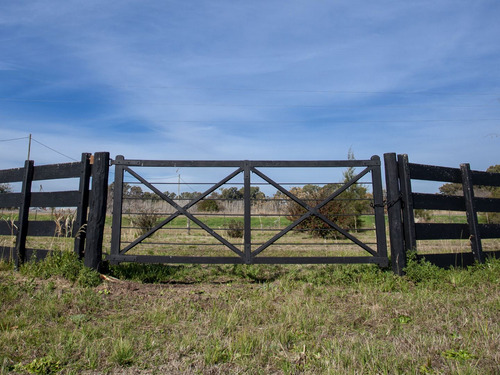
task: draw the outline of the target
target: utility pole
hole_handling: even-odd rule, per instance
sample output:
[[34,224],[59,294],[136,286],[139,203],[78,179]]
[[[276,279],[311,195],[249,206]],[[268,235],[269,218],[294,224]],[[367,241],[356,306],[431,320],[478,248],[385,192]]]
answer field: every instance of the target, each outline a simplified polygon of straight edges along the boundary
[[[179,168],[177,171],[178,174],[178,191],[177,198],[180,199],[180,194],[181,176],[179,172]],[[187,234],[190,235],[191,233],[190,223],[190,219],[187,217],[186,216],[187,222]]]
[[31,145],[32,139],[32,135],[30,132],[29,137],[28,151],[27,160],[30,160]]

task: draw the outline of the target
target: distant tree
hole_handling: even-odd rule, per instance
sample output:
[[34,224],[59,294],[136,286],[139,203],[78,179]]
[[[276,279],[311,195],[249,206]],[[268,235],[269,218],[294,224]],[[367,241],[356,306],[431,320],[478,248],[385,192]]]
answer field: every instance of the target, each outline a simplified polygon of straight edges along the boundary
[[184,200],[192,200],[202,194],[199,192],[183,192],[176,198]]
[[495,165],[488,167],[486,171],[492,173],[500,173],[500,163],[499,165]]
[[229,200],[239,200],[243,199],[243,193],[235,187],[232,187],[228,188],[222,188],[221,191],[220,195],[222,199]]
[[217,200],[211,199],[205,199],[198,203],[198,210],[204,212],[217,212],[221,211],[221,207]]
[[0,184],[0,194],[3,193],[8,193],[12,191],[12,187],[8,184]]
[[444,195],[459,196],[463,196],[463,193],[462,184],[456,183],[446,183],[439,187],[439,192]]
[[132,186],[129,190],[127,194],[128,197],[136,198],[140,198],[143,196],[143,192],[140,186]]
[[[243,200],[245,191],[244,187],[238,189],[235,187],[231,187],[229,188],[225,188],[221,189],[220,197],[223,199],[232,200]],[[250,189],[250,200],[257,200],[265,198],[265,193],[261,192],[259,187],[251,186]]]
[[177,195],[175,192],[172,192],[166,191],[164,192],[163,192],[166,196],[173,200],[174,199],[176,199]]
[[[260,188],[255,186],[251,186],[250,189],[250,199],[252,200],[256,200],[263,199],[265,198],[265,194],[264,193],[260,191]],[[242,187],[239,191],[239,192],[243,198],[245,190],[244,187],[243,189]]]

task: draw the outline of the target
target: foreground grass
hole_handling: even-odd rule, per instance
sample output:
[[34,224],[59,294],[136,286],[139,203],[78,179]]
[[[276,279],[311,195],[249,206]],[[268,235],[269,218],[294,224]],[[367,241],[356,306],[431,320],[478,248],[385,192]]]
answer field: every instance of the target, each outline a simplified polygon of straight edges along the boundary
[[[410,262],[407,277],[394,277],[391,272],[368,266],[157,266],[123,265],[111,268],[109,275],[119,277],[96,286],[96,275],[67,265],[64,260],[49,260],[48,265],[27,265],[17,274],[9,264],[0,263],[0,373],[160,373],[323,374],[355,373],[360,374],[497,374],[500,367],[500,261],[493,261],[464,270],[440,270],[429,265]],[[49,277],[46,268],[59,275]]]

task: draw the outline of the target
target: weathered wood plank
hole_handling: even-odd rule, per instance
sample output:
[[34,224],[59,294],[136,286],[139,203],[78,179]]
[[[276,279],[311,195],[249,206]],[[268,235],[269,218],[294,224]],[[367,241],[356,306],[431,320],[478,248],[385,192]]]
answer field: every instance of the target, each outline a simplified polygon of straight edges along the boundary
[[500,199],[490,198],[478,198],[474,197],[474,203],[477,211],[480,212],[500,212]]
[[80,176],[81,162],[75,162],[73,163],[67,163],[44,165],[40,166],[36,166],[34,172],[33,180],[49,180],[54,179],[75,178]]
[[12,223],[8,221],[4,220],[0,220],[0,235],[6,235],[4,236],[12,235],[16,236],[18,232],[17,227],[18,229],[18,221],[16,221]]
[[413,209],[429,209],[436,210],[459,211],[465,211],[465,202],[464,197],[443,195],[439,194],[414,193],[412,194],[413,202]]
[[16,259],[16,252],[14,247],[0,246],[0,259],[2,259],[6,261],[15,261]]
[[2,193],[4,194],[0,194],[0,208],[17,208],[21,205],[22,199],[22,194],[20,193]]
[[398,156],[398,163],[400,187],[403,201],[402,212],[404,231],[404,242],[406,251],[416,250],[416,237],[415,232],[414,205],[411,184],[411,178],[409,166],[408,155],[404,154]]
[[87,153],[82,153],[80,168],[79,195],[78,207],[77,208],[75,226],[73,232],[73,236],[75,237],[74,250],[80,259],[82,259],[84,255],[86,235],[87,217],[88,213],[90,182],[92,167],[90,162],[91,154]]
[[454,168],[437,166],[420,164],[410,163],[409,166],[410,174],[412,179],[421,180],[438,181],[445,182],[462,183],[460,171],[458,168]]
[[[465,253],[457,253],[435,254],[417,254],[417,259],[424,259],[440,267],[446,268],[455,267],[466,267],[474,264],[476,260],[471,252]],[[484,252],[485,258],[500,258],[500,251],[490,251]]]
[[479,224],[479,231],[481,234],[481,238],[485,239],[494,238],[500,238],[500,224]]
[[19,219],[18,232],[16,242],[16,270],[26,260],[26,240],[28,228],[29,212],[31,197],[32,177],[33,179],[34,162],[30,160],[26,160],[24,170],[23,182],[21,191],[22,199],[19,210]]
[[94,162],[92,170],[92,192],[89,210],[89,218],[87,228],[87,237],[85,249],[84,264],[88,267],[98,270],[101,266],[102,260],[102,247],[103,237],[106,215],[107,193],[108,184],[109,162],[109,153],[105,152],[99,152],[94,155]]
[[[73,225],[68,228],[65,227],[65,222],[56,223],[55,221],[29,221],[27,225],[28,228],[27,233],[28,236],[34,236],[38,237],[42,236],[47,237],[73,237],[71,232]],[[13,223],[6,221],[0,221],[0,235],[12,235],[16,236],[18,234],[18,230],[19,222],[15,220]]]
[[20,182],[23,180],[24,174],[24,168],[14,168],[12,169],[0,170],[0,183],[5,183]]
[[467,224],[444,223],[415,223],[415,232],[417,240],[428,240],[451,239],[468,239],[470,234],[469,232],[469,228]]
[[[53,251],[44,249],[36,249],[26,248],[26,257],[25,261],[38,261],[46,258],[48,255],[53,253]],[[0,246],[0,259],[7,261],[12,261],[16,262],[17,257],[15,250],[11,247]]]
[[481,240],[481,236],[479,231],[477,213],[475,205],[474,192],[474,188],[472,180],[472,176],[469,164],[461,164],[460,168],[462,176],[462,184],[466,208],[466,212],[470,235],[470,243],[472,251],[477,261],[484,264],[484,258]]
[[479,171],[471,171],[473,184],[477,186],[500,186],[500,173],[494,173]]
[[395,153],[386,153],[384,155],[387,195],[387,201],[391,203],[387,207],[388,213],[391,254],[392,268],[394,273],[398,275],[403,275],[406,264],[406,254],[404,246],[404,233],[401,212],[401,193],[399,189],[398,174],[398,167]]
[[77,207],[80,200],[80,193],[77,191],[61,191],[57,192],[36,192],[32,193],[31,207]]

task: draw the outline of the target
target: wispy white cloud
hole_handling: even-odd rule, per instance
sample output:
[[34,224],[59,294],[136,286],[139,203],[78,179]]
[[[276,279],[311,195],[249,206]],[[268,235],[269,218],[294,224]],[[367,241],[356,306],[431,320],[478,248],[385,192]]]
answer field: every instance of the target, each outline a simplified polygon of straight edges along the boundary
[[[496,131],[496,122],[478,120],[500,118],[500,105],[494,96],[467,95],[474,92],[499,93],[500,84],[498,43],[500,7],[495,1],[461,2],[450,1],[386,2],[353,1],[344,3],[297,1],[286,2],[270,1],[245,2],[93,1],[67,1],[55,7],[48,1],[9,3],[0,16],[3,55],[0,59],[0,98],[50,99],[56,102],[0,102],[0,127],[4,136],[32,133],[69,153],[103,150],[145,158],[290,158],[294,159],[343,158],[351,146],[359,158],[390,151],[413,153],[413,159],[452,161],[467,156],[482,168],[494,162],[499,139],[484,139],[485,135]],[[465,118],[476,120],[471,123],[441,121]],[[438,95],[400,94],[414,92],[442,93]]]

